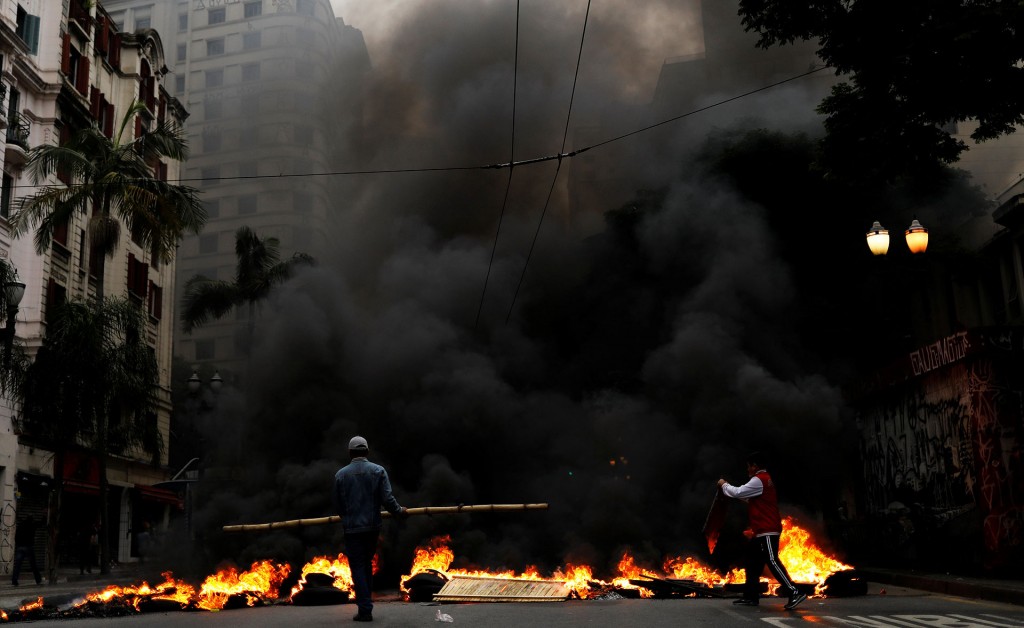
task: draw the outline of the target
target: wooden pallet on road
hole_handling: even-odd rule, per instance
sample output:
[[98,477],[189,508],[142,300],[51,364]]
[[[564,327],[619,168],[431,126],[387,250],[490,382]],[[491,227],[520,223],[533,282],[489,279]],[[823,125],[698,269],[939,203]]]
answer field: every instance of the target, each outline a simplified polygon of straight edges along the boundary
[[570,596],[571,590],[565,582],[549,580],[537,580],[484,577],[454,576],[433,597],[434,601],[447,602],[467,602],[471,601],[486,602],[539,602],[564,601]]

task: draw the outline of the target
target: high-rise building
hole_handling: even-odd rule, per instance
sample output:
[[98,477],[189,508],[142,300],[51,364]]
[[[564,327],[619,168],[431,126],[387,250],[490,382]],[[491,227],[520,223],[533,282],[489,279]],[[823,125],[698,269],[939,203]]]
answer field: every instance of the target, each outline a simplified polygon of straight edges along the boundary
[[[198,274],[214,280],[233,281],[236,269],[235,234],[239,227],[249,226],[261,237],[278,237],[283,260],[300,251],[319,258],[331,254],[334,209],[340,201],[332,176],[332,155],[339,133],[358,116],[338,98],[370,64],[361,33],[334,16],[329,0],[188,0],[154,2],[150,0],[109,0],[107,4],[116,22],[128,32],[149,26],[159,32],[169,53],[167,63],[174,92],[191,111],[187,126],[191,152],[183,178],[200,189],[210,218],[205,229],[199,236],[186,238],[179,249],[176,303],[188,279]],[[174,354],[190,365],[219,370],[227,380],[243,372],[251,341],[250,308],[240,306],[220,319],[211,321],[187,334],[177,333]]]
[[[174,268],[133,238],[130,227],[121,220],[121,235],[113,253],[97,265],[89,229],[90,211],[77,211],[68,222],[54,226],[51,241],[39,253],[32,231],[15,238],[10,220],[21,199],[35,194],[41,186],[70,187],[77,183],[73,173],[57,172],[37,184],[25,167],[34,147],[59,143],[79,130],[94,125],[109,138],[117,137],[116,124],[137,100],[146,107],[126,129],[124,139],[133,140],[156,128],[163,121],[178,125],[188,113],[165,88],[164,50],[159,36],[152,31],[124,32],[116,27],[100,4],[89,0],[0,0],[0,111],[2,183],[0,206],[0,257],[17,272],[25,291],[19,303],[8,302],[7,330],[31,357],[41,347],[48,319],[60,304],[71,298],[94,299],[101,295],[129,297],[148,312],[148,340],[160,369],[157,406],[149,418],[163,443],[169,439],[171,360],[172,356]],[[0,404],[0,496],[6,512],[13,507],[19,517],[44,515],[51,490],[60,482],[64,487],[62,539],[69,553],[74,542],[74,526],[87,516],[92,523],[98,515],[99,460],[84,441],[60,447],[68,450],[62,474],[54,472],[54,442],[20,420],[18,403],[6,398]],[[177,502],[174,494],[151,487],[167,477],[168,451],[155,447],[118,452],[108,460],[111,557],[126,562],[136,555],[129,530],[145,519],[159,523],[169,515],[167,507]],[[165,159],[152,164],[154,178],[179,179],[179,162]]]

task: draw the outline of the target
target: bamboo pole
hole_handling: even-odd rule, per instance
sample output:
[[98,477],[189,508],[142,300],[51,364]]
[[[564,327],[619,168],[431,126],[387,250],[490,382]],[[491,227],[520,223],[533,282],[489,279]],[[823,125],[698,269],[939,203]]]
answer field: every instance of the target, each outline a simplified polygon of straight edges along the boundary
[[[514,511],[527,510],[545,510],[549,507],[547,503],[525,504],[491,504],[408,508],[405,513],[410,516],[417,515],[432,515],[480,512]],[[326,517],[290,520],[256,524],[227,525],[222,527],[223,532],[257,531],[321,525],[341,522],[341,517],[336,515]],[[390,512],[381,512],[382,517],[392,517]]]

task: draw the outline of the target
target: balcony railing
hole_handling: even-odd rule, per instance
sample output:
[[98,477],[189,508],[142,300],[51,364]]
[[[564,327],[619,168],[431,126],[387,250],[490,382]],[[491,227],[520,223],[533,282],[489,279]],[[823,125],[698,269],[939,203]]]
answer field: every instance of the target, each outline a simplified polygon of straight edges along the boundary
[[16,113],[11,116],[9,121],[9,125],[6,131],[6,141],[19,146],[25,150],[29,148],[28,143],[31,127],[30,122],[26,120],[20,115]]

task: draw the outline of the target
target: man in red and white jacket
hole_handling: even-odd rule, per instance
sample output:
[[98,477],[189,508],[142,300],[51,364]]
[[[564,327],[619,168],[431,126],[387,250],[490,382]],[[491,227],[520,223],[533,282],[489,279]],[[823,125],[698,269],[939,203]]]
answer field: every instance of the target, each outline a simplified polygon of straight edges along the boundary
[[775,485],[764,467],[762,455],[756,452],[747,456],[747,469],[750,479],[743,486],[733,486],[723,479],[718,480],[718,486],[725,496],[745,501],[748,506],[749,529],[744,532],[750,540],[745,565],[745,585],[743,597],[733,602],[740,605],[758,606],[760,597],[760,576],[766,564],[780,586],[780,594],[788,594],[789,599],[784,608],[790,611],[806,599],[806,595],[801,593],[793,583],[785,567],[778,557],[779,540],[782,528]]

